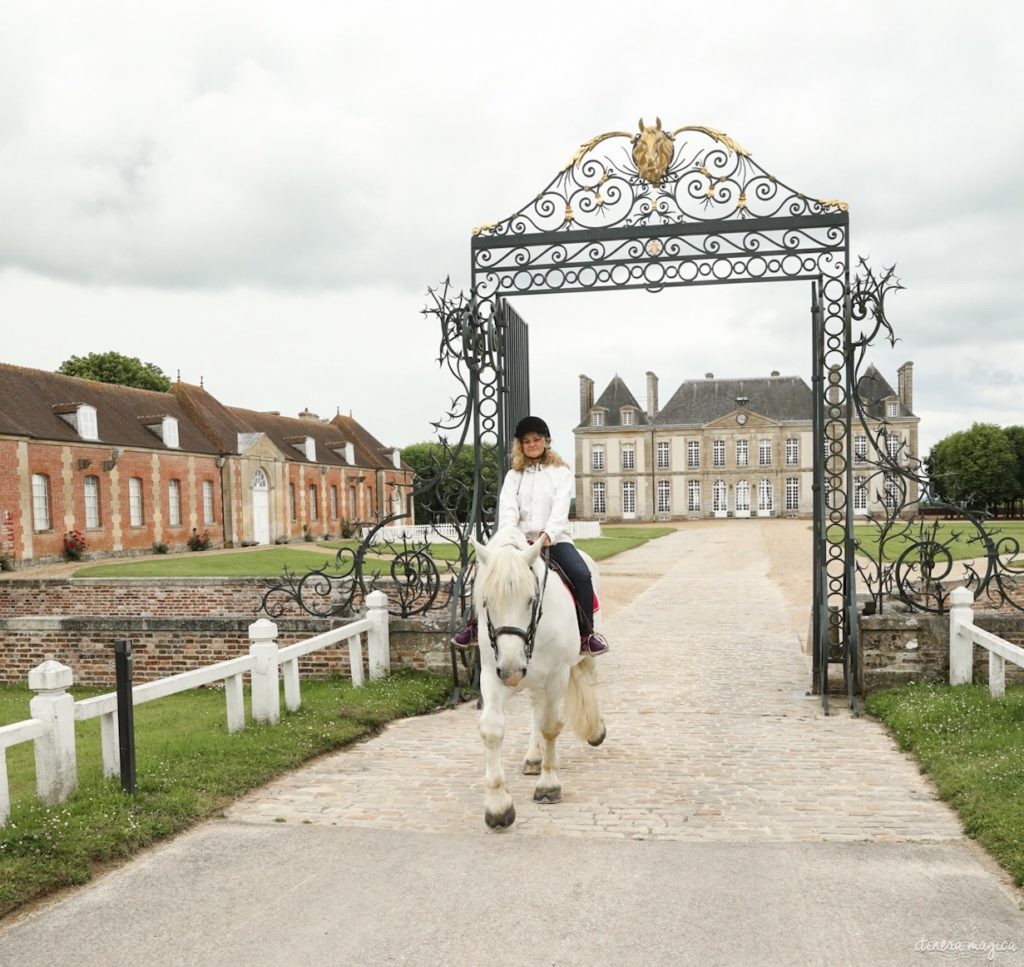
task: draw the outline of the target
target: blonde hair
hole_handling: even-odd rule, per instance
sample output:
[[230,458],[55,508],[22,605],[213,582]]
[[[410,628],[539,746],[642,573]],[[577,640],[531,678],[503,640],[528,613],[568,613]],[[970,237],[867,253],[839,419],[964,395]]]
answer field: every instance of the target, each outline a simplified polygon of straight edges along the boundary
[[530,461],[526,456],[518,439],[514,440],[511,455],[511,465],[513,470],[520,472],[524,471],[531,462],[541,466],[564,467],[568,466],[564,460],[550,447],[550,438],[545,438],[545,450],[541,457],[534,461]]

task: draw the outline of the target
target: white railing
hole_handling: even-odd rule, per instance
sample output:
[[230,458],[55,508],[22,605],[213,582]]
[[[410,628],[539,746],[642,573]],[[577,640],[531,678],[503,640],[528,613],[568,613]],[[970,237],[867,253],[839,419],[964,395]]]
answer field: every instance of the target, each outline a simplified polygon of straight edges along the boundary
[[[277,643],[278,626],[263,618],[249,626],[250,645],[249,654],[133,687],[133,706],[217,682],[224,681],[228,732],[244,731],[243,675],[250,675],[252,719],[259,724],[277,724],[280,720],[280,679],[284,681],[285,704],[290,712],[301,708],[299,658],[346,640],[348,647],[352,684],[359,687],[364,683],[362,635],[366,634],[369,678],[380,679],[390,670],[390,652],[387,596],[378,590],[366,596],[367,616],[325,633],[280,649]],[[76,702],[66,690],[73,683],[72,669],[50,658],[29,673],[29,687],[38,694],[29,702],[29,719],[0,728],[0,827],[6,823],[11,813],[6,748],[25,742],[34,741],[38,798],[45,804],[59,804],[77,789],[75,722],[99,717],[104,777],[120,775],[116,693],[109,693]]]
[[[459,543],[459,533],[452,524],[435,524],[433,525],[396,525],[382,528],[374,534],[374,543],[400,542],[405,540],[417,543]],[[601,534],[601,523],[597,521],[571,521],[569,526],[572,539],[589,538],[599,538]],[[363,538],[370,534],[370,528],[363,528]]]
[[1005,664],[1007,660],[1016,665],[1024,667],[1024,649],[1002,638],[975,625],[973,611],[974,595],[969,589],[963,587],[952,590],[951,597],[949,636],[950,644],[950,685],[970,683],[973,677],[973,646],[978,645],[988,651],[989,689],[992,698],[1002,698],[1005,692]]

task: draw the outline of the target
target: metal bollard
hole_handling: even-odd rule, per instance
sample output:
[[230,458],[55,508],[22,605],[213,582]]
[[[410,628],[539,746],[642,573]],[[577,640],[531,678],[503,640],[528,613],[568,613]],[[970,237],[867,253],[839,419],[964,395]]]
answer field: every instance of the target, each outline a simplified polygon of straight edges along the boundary
[[131,642],[127,639],[116,639],[114,643],[119,743],[120,774],[122,790],[134,794],[136,783],[136,772],[132,682],[132,653]]

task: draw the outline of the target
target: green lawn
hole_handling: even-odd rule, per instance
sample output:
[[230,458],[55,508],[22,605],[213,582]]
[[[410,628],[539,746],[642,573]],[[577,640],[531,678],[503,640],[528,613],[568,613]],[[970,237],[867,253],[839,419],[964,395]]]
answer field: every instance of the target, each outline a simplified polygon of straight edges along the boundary
[[[306,550],[283,546],[238,553],[199,552],[170,555],[156,560],[137,561],[125,560],[87,565],[73,572],[75,577],[277,577],[287,568],[299,574],[327,563],[332,574],[335,550],[342,546],[354,548],[359,545],[352,541],[319,543],[314,549]],[[578,540],[577,545],[598,561],[672,532],[672,527],[648,527],[603,527],[602,538]],[[432,546],[432,556],[440,561],[457,561],[458,546],[441,542]],[[389,558],[368,556],[364,560],[364,572],[387,574],[389,567]],[[343,562],[343,572],[351,559],[347,555]]]
[[[316,550],[322,553],[286,547],[277,547],[240,553],[185,553],[167,556],[158,560],[136,561],[124,560],[112,563],[90,565],[74,571],[74,577],[275,577],[280,575],[286,567],[300,574],[327,563],[332,574],[335,555],[335,551],[321,544]],[[386,563],[367,557],[363,569],[373,573],[386,571]],[[342,572],[346,569],[350,559],[343,560]]]
[[[308,759],[370,735],[391,719],[429,712],[444,703],[450,691],[449,678],[402,673],[357,689],[341,679],[302,682],[302,708],[296,713],[283,712],[279,726],[253,726],[249,719],[244,733],[227,734],[224,693],[218,689],[200,689],[140,705],[135,714],[138,783],[134,797],[122,793],[118,781],[102,779],[98,719],[76,724],[80,784],[78,794],[59,806],[43,807],[35,798],[32,742],[7,750],[12,802],[11,821],[0,829],[0,917],[37,896],[71,884],[87,882],[95,864],[126,857],[223,810],[234,799]],[[0,725],[28,718],[29,689],[21,686],[0,687]],[[99,691],[76,688],[73,694],[80,699]]]
[[985,687],[978,685],[946,685],[914,684],[878,693],[867,698],[867,710],[886,724],[902,748],[913,752],[923,772],[933,777],[941,797],[957,810],[969,834],[987,848],[1011,873],[1018,887],[1024,883],[1024,686],[1008,686],[1003,700],[991,700]]
[[[914,524],[904,535],[902,525],[895,526],[886,539],[884,558],[890,561],[896,560],[910,544],[925,540],[934,540],[943,544],[950,541],[949,552],[954,560],[985,557],[985,545],[976,539],[977,530],[972,526],[960,521],[939,521],[921,526]],[[854,530],[855,537],[863,544],[858,551],[858,555],[878,560],[879,529],[872,524],[856,524]],[[987,528],[997,542],[1005,538],[1015,539],[1024,549],[1024,521],[999,521],[993,523]],[[1004,553],[1012,553],[1013,547],[1004,545],[1001,549]],[[908,559],[917,560],[917,550]]]

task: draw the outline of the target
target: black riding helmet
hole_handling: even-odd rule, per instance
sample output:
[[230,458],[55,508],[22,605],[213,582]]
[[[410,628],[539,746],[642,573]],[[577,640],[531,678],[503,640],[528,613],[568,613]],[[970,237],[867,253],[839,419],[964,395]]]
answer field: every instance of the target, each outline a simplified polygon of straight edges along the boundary
[[548,426],[541,418],[534,416],[525,416],[518,423],[515,430],[515,438],[521,442],[524,436],[528,433],[538,433],[546,439],[550,440],[550,432]]

